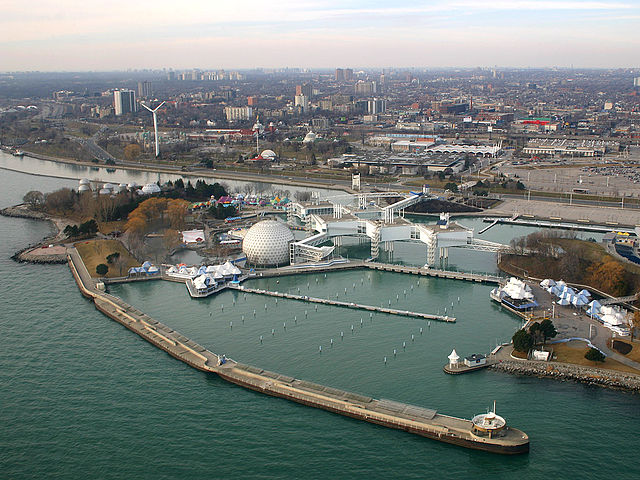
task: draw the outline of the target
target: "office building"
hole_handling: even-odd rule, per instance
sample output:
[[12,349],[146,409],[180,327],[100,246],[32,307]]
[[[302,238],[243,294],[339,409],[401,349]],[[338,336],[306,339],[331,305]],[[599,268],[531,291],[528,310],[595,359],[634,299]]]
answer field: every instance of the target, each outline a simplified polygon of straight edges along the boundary
[[227,121],[231,122],[238,121],[248,120],[253,118],[253,108],[249,106],[239,107],[235,107],[227,106],[224,110]]
[[296,88],[296,96],[301,95],[302,95],[310,99],[313,97],[313,91],[312,84],[307,82],[301,85],[297,85]]
[[118,116],[129,113],[136,112],[137,110],[137,106],[135,94],[135,91],[131,90],[116,90],[112,93],[114,93],[114,99],[113,99],[115,115]]
[[143,82],[138,82],[138,85],[137,90],[138,98],[144,99],[149,98],[152,96],[152,83],[148,81],[141,81]]

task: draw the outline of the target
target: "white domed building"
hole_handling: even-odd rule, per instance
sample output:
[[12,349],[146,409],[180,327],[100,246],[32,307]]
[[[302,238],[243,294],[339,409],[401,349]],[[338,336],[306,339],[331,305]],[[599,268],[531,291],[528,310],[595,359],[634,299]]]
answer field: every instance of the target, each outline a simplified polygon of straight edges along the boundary
[[161,192],[160,188],[157,184],[153,183],[148,183],[143,186],[139,193],[145,195],[151,195],[156,194]]
[[294,239],[293,233],[286,225],[280,222],[272,220],[263,220],[253,225],[248,231],[243,240],[243,251],[247,257],[247,263],[258,266],[275,266],[289,263],[290,258],[289,245]]
[[305,136],[303,140],[304,145],[305,144],[310,143],[314,143],[317,138],[317,133],[316,135],[313,131],[309,131]]
[[276,160],[277,155],[276,154],[273,150],[267,149],[265,151],[264,149],[260,155],[263,159],[267,160],[272,161]]

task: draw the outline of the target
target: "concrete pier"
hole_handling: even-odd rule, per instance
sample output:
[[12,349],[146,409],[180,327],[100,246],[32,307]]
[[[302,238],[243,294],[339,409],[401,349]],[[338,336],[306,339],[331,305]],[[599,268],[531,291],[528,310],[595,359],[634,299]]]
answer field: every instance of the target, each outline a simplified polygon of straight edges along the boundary
[[450,317],[445,315],[441,315],[389,308],[373,306],[343,301],[318,298],[301,295],[279,292],[250,288],[241,285],[236,287],[232,287],[244,292],[281,298],[296,300],[311,303],[335,306],[346,308],[356,309],[374,312],[417,318],[453,323],[456,321],[455,317]]

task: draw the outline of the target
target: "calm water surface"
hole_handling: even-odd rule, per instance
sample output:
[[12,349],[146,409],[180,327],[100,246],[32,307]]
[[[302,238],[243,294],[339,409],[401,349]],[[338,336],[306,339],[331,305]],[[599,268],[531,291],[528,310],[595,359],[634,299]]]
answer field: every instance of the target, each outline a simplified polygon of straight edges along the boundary
[[[160,282],[114,287],[111,291],[215,351],[244,362],[358,392],[436,408],[445,413],[467,417],[483,411],[495,398],[499,413],[531,435],[531,454],[510,458],[462,449],[250,392],[185,366],[96,311],[92,304],[81,297],[66,266],[34,266],[14,263],[8,258],[16,249],[49,233],[45,223],[0,217],[0,331],[4,337],[0,351],[0,478],[113,478],[160,479],[179,478],[522,478],[633,478],[636,469],[632,454],[640,449],[640,396],[569,383],[511,376],[487,371],[458,377],[444,375],[441,369],[452,346],[462,353],[485,351],[497,340],[509,338],[519,321],[495,307],[488,299],[488,286],[442,280],[424,279],[380,272],[355,272],[254,280],[251,285],[285,291],[308,291],[319,296],[347,298],[372,304],[389,303],[432,312],[448,308],[459,320],[452,325],[376,315],[323,306],[318,308],[298,302],[278,300],[229,292],[202,301],[190,300],[183,285]],[[0,207],[18,202],[26,191],[36,189],[46,191],[76,182],[4,171]]]

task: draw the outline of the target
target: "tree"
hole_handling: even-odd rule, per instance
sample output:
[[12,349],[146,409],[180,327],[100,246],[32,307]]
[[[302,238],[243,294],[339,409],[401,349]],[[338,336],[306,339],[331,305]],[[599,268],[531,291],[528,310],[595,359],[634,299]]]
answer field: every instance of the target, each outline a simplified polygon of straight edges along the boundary
[[541,323],[535,322],[530,325],[529,329],[529,333],[532,338],[532,340],[534,344],[538,343],[544,338],[544,334],[541,327]]
[[605,356],[601,351],[597,349],[592,347],[585,353],[584,358],[590,361],[599,362],[604,362],[606,357]]
[[91,235],[97,233],[98,229],[98,225],[96,221],[93,219],[87,221],[80,224],[78,228],[78,232],[81,234]]
[[557,335],[557,331],[553,323],[550,319],[544,319],[540,324],[540,329],[543,335],[544,341],[550,338],[553,338]]
[[311,192],[309,191],[304,191],[298,190],[300,191],[296,191],[294,195],[295,199],[301,202],[309,201],[311,198]]
[[39,191],[29,191],[24,195],[23,200],[24,203],[28,204],[31,209],[38,209],[42,207],[45,201],[45,197],[43,193]]
[[124,154],[125,158],[129,161],[134,161],[138,158],[141,153],[141,147],[137,144],[133,143],[128,145],[124,148]]
[[118,252],[114,252],[106,256],[107,263],[110,264],[114,264],[119,257],[120,257],[120,253]]
[[78,225],[68,225],[64,228],[63,232],[68,238],[75,237],[79,235]]
[[515,350],[525,353],[529,351],[533,345],[533,340],[530,334],[525,331],[524,329],[519,330],[513,335],[512,340]]
[[444,185],[445,190],[449,190],[452,192],[456,192],[458,191],[458,187],[456,183],[453,182],[449,182]]
[[96,273],[101,276],[105,276],[108,272],[109,269],[107,265],[105,264],[98,264],[96,268]]
[[626,280],[626,272],[624,266],[620,263],[614,260],[610,260],[603,263],[598,263],[594,264],[589,268],[590,276],[590,284],[597,288],[614,296],[622,296],[626,294],[628,288],[628,284]]

